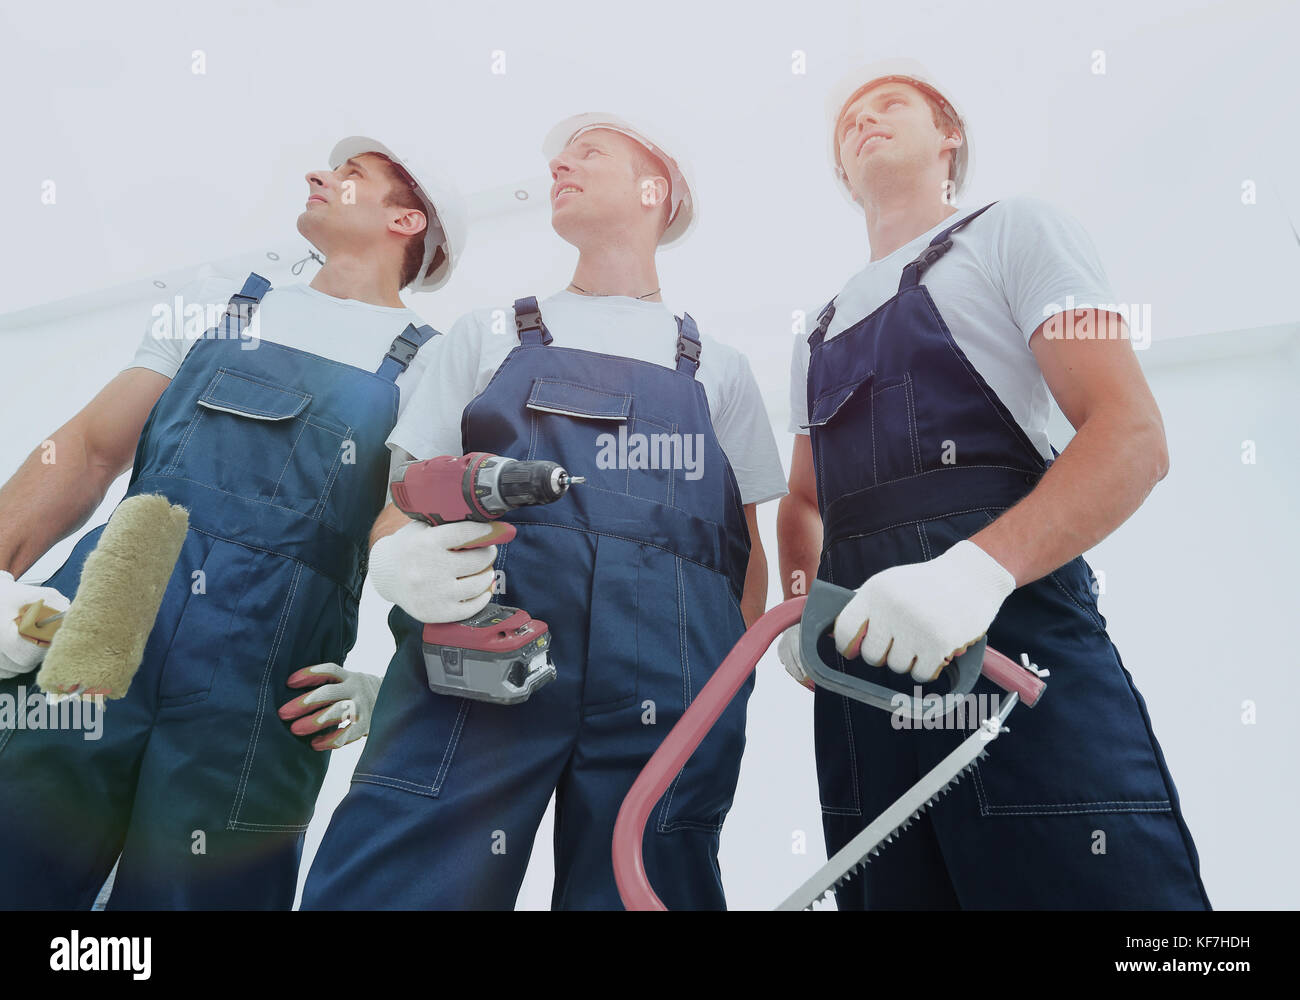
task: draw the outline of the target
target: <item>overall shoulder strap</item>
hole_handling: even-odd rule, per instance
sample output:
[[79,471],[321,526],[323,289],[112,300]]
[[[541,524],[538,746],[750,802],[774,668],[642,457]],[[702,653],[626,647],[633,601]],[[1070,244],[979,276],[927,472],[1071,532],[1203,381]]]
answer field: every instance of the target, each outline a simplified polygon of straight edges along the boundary
[[702,347],[696,323],[689,314],[684,312],[682,316],[677,318],[678,334],[676,349],[676,371],[694,378],[698,370]]
[[993,206],[995,202],[989,204],[965,217],[937,234],[923,252],[905,267],[900,280],[899,291],[918,284],[923,274],[952,247],[952,234],[971,222]]
[[[262,298],[272,287],[268,279],[252,271],[245,281],[240,291],[231,296],[221,324],[223,338],[238,339],[251,321]],[[205,331],[204,337],[209,338],[213,337],[217,327]]]
[[515,300],[513,307],[515,316],[515,323],[521,345],[548,345],[554,340],[543,322],[536,297],[529,296]]
[[836,310],[836,299],[832,298],[820,312],[814,330],[808,335],[808,343],[811,350],[815,349],[823,342]]
[[398,376],[407,369],[419,350],[428,341],[441,333],[427,325],[416,326],[412,322],[393,341],[376,371],[377,375],[395,381]]

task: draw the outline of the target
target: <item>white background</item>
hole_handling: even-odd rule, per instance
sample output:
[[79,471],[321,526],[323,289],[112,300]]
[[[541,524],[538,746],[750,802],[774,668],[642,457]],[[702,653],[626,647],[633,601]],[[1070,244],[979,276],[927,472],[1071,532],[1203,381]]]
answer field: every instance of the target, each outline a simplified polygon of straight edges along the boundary
[[[1062,11],[1046,4],[665,3],[622,9],[600,4],[348,4],[316,1],[184,8],[160,4],[10,6],[0,16],[0,84],[6,93],[0,191],[5,238],[0,244],[0,478],[127,363],[153,308],[205,263],[290,282],[286,265],[306,252],[293,224],[305,198],[304,171],[321,165],[336,138],[358,131],[430,150],[470,193],[476,216],[465,262],[446,291],[408,299],[427,320],[444,330],[462,310],[553,291],[567,282],[576,254],[549,231],[540,138],[558,118],[583,110],[643,111],[671,128],[696,166],[700,227],[659,262],[668,305],[690,310],[704,329],[748,352],[788,463],[786,383],[793,311],[821,305],[866,258],[865,229],[829,179],[822,98],[842,72],[866,60],[903,53],[923,60],[967,114],[974,169],[963,209],[1018,192],[1048,197],[1079,217],[1097,244],[1120,301],[1151,304],[1154,345],[1140,355],[1167,423],[1172,471],[1140,511],[1087,557],[1106,576],[1101,605],[1128,668],[1145,696],[1201,854],[1204,880],[1215,907],[1296,907],[1300,894],[1294,851],[1297,682],[1291,655],[1300,550],[1295,394],[1300,358],[1295,295],[1300,249],[1287,213],[1299,220],[1295,7],[1285,4],[1081,3]],[[820,829],[811,745],[811,700],[769,656],[760,666],[740,787],[723,836],[722,871],[732,907],[770,907],[820,863]],[[382,603],[369,591],[350,668],[382,673],[391,650]],[[356,748],[336,754],[307,844],[310,856],[356,760]],[[544,825],[519,905],[544,908],[550,901],[550,828]],[[57,545],[25,578],[41,581],[60,564],[76,537]],[[773,504],[759,512],[777,598]],[[101,523],[126,486],[121,480],[88,524]],[[1071,430],[1057,414],[1052,443],[1063,449]],[[792,853],[797,830],[807,832],[809,854]],[[1255,725],[1242,724],[1244,702],[1258,706]],[[1246,440],[1256,442],[1257,463],[1241,462]],[[41,203],[44,182],[55,182],[55,204]],[[191,72],[199,49],[207,72]]]

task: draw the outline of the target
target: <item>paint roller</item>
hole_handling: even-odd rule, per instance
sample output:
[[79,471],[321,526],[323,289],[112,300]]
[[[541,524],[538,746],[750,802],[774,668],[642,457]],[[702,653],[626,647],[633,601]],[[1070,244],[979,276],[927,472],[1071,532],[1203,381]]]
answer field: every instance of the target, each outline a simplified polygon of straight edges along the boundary
[[111,516],[95,548],[85,560],[76,595],[67,611],[59,613],[38,601],[23,607],[14,622],[25,639],[49,647],[36,680],[42,691],[123,698],[142,661],[145,648],[188,531],[188,512],[184,507],[173,505],[162,495],[144,494],[123,499]]

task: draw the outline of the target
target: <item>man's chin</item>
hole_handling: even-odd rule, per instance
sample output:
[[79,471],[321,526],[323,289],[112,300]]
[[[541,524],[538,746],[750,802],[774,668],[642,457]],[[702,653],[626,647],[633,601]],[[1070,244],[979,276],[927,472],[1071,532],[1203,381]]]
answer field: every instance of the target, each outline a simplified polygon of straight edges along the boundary
[[589,229],[567,214],[553,212],[552,219],[552,227],[556,234],[563,240],[576,248],[581,249],[584,236]]

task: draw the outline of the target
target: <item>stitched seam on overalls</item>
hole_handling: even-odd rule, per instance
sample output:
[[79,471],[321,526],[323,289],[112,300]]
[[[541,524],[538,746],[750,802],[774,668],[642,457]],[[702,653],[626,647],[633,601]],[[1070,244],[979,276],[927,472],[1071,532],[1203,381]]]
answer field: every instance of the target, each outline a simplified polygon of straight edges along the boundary
[[1097,617],[1092,613],[1090,609],[1077,600],[1064,586],[1057,577],[1057,570],[1052,572],[1049,576],[1055,586],[1077,607],[1092,621],[1094,628],[1098,631],[1105,633],[1104,627]]
[[433,777],[433,784],[420,784],[374,771],[352,771],[352,780],[369,784],[378,784],[397,789],[401,792],[411,792],[431,798],[437,798],[442,792],[442,785],[446,782],[448,773],[460,742],[460,734],[464,732],[465,720],[469,714],[470,698],[460,698],[460,708],[456,713],[456,720],[451,725],[451,735],[447,737],[447,744],[438,763],[438,771]]
[[[209,696],[225,657],[224,651],[214,667],[205,689],[185,692],[173,695],[163,695],[162,691],[167,671],[160,671],[155,692],[157,714],[166,708],[180,707],[204,700]],[[195,597],[191,572],[190,590],[175,620],[175,625],[164,649],[164,661],[169,658],[190,602]],[[213,540],[204,554],[198,569],[203,572],[205,581],[208,561],[215,553],[217,548],[216,542],[226,541],[192,526],[192,530]],[[236,620],[239,607],[251,586],[251,581],[246,579],[226,622],[226,628],[229,632],[230,623]]]
[[336,451],[335,461],[328,475],[319,500],[311,516],[315,519],[321,519],[326,504],[332,492],[333,487],[342,464],[343,442],[351,440],[352,432],[352,427],[348,426],[344,436],[340,441],[340,446]]
[[184,452],[191,437],[203,420],[208,411],[200,407],[195,412],[188,424],[171,462],[163,471],[163,475],[167,475],[176,470],[183,456]]
[[[883,526],[868,532],[838,536],[832,541],[839,542],[859,538],[865,538],[881,532],[891,530],[912,524],[921,525],[931,519],[923,518],[910,521],[905,521]],[[943,517],[951,517],[969,513],[973,513],[985,510],[985,508],[974,508],[970,509],[950,512]]]
[[991,805],[982,781],[981,766],[972,769],[982,816],[1002,815],[1062,815],[1107,812],[1172,812],[1170,800],[1097,800],[1092,802],[1052,803],[1028,803],[1009,805]]
[[917,522],[916,528],[922,549],[924,560],[929,561],[932,557],[931,550],[928,541],[923,522]]
[[1145,704],[1137,697],[1136,690],[1131,680],[1122,666],[1122,659],[1112,641],[1116,664],[1128,686],[1135,705],[1142,719],[1151,745],[1152,759],[1156,766],[1167,792],[1171,793],[1170,812],[1174,817],[1180,840],[1183,844],[1190,870],[1195,878],[1199,891],[1207,909],[1212,908],[1200,874],[1199,860],[1188,828],[1180,810],[1174,810],[1172,800],[1173,794],[1172,779],[1162,755],[1157,749],[1157,743]]
[[343,638],[347,630],[345,609],[343,603],[343,588],[337,586],[333,588],[335,593],[340,625],[339,640],[336,656],[338,665],[343,667],[346,653],[343,647]]
[[[265,388],[271,388],[278,392],[297,397],[305,402],[310,399],[310,395],[289,387],[272,384],[223,367],[219,367],[216,375],[202,395],[198,398],[198,402],[207,401],[213,403],[227,402],[210,398],[224,377],[228,375],[245,383]],[[271,415],[272,411],[240,403],[237,408],[246,413],[256,413]]]
[[876,462],[876,437],[875,433],[876,417],[875,400],[886,392],[901,387],[905,389],[905,405],[908,409],[907,420],[910,450],[913,458],[913,467],[912,475],[918,475],[920,471],[917,456],[917,448],[914,438],[915,429],[910,398],[907,393],[910,382],[910,373],[905,373],[903,381],[879,387],[873,384],[870,396],[870,408],[872,435],[873,485],[880,485]]
[[374,772],[354,772],[351,780],[380,785],[435,798],[439,796],[458,746],[470,705],[470,700],[461,698],[462,702],[440,764],[432,785],[420,784],[399,778]]
[[[247,541],[239,540],[216,534],[197,527],[191,524],[189,529],[217,540],[240,546],[244,548],[290,559],[300,564],[305,564],[293,555],[259,546]],[[350,595],[360,601],[359,595],[353,593],[350,588],[336,580],[329,574],[313,567],[313,570],[332,582],[347,589]]]
[[911,447],[913,458],[913,473],[918,475],[921,471],[921,460],[919,448],[919,434],[916,421],[911,372],[906,373],[904,385],[906,397],[907,413],[909,425],[909,443]]
[[463,703],[460,707],[448,744],[431,790],[433,795],[438,795],[444,783],[461,736],[470,705],[469,699],[462,699]]
[[876,456],[877,447],[875,429],[876,419],[875,406],[874,406],[876,395],[872,391],[868,401],[869,404],[868,409],[871,432],[872,470],[872,485],[876,486],[880,485],[877,467]]
[[[676,589],[679,633],[679,661],[681,665],[682,679],[683,713],[689,708],[692,698],[686,628],[685,591],[681,568],[682,559],[679,555],[675,560]],[[658,832],[667,832],[672,827],[678,825],[668,821],[673,796],[678,785],[684,776],[688,762],[678,772],[664,797],[660,812]]]
[[364,772],[354,772],[350,781],[357,783],[364,783],[390,787],[398,790],[435,798],[437,797],[429,785],[422,785],[396,778]]
[[[631,397],[630,393],[605,390],[581,383],[542,376],[535,376],[533,390],[526,404],[536,401],[536,387],[538,383],[553,385],[571,386],[589,392],[612,397],[621,397],[630,403]],[[628,410],[624,409],[622,416],[628,415]],[[583,414],[590,416],[595,415]]]
[[260,683],[253,728],[246,751],[236,795],[227,824],[227,829],[239,829],[238,814],[242,808],[243,800],[261,731],[262,714],[266,699],[269,679],[286,627],[289,613],[302,571],[303,563],[295,561],[294,572],[269,653]]
[[[837,815],[856,816],[861,815],[860,779],[857,766],[855,739],[848,697],[839,695],[847,743],[850,778],[850,784],[854,803],[852,809],[841,807],[828,807],[818,801],[823,812]],[[832,584],[836,583],[832,560],[827,556],[827,580]]]
[[[856,395],[856,390],[874,378],[875,372],[874,369],[860,377],[850,378],[820,393],[813,399],[812,406],[809,416],[810,421],[818,405],[825,399],[836,394],[847,387],[854,386],[854,391],[848,394],[836,409],[835,414],[847,402],[849,397]],[[825,419],[827,423],[835,413]]]
[[853,714],[850,710],[849,699],[840,695],[841,708],[844,713],[844,731],[849,738],[849,770],[853,776],[849,783],[853,790],[853,812],[835,809],[845,815],[862,815],[862,793],[861,789],[862,779],[858,772],[858,741],[854,739],[853,724]]
[[305,432],[307,424],[306,421],[301,421],[301,427],[290,448],[284,464],[278,477],[273,491],[269,499],[273,505],[283,480],[283,477],[292,463],[293,458],[302,436]]

